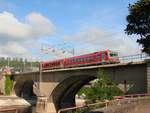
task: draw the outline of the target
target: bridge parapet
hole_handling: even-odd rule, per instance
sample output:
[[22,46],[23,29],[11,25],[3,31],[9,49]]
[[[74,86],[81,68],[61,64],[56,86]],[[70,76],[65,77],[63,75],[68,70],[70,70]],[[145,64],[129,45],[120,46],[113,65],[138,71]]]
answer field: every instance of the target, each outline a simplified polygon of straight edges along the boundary
[[136,54],[134,55],[124,56],[120,56],[119,59],[121,63],[134,62],[144,61],[145,60],[150,59],[150,56],[146,54]]
[[86,111],[88,113],[137,113],[139,105],[140,106],[146,104],[150,102],[150,94],[135,94],[131,95],[127,95],[115,97],[117,99],[109,101],[108,100],[103,102],[99,102],[91,104],[89,104],[82,106],[66,108],[58,110],[58,113],[68,112],[71,111],[75,110],[78,111],[83,110],[81,111]]

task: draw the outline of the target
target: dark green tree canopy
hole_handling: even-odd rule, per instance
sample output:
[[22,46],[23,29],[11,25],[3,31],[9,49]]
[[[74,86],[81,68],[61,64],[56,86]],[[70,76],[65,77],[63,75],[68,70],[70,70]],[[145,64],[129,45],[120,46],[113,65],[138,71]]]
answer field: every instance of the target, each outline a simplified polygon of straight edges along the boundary
[[150,0],[140,0],[135,3],[131,5],[130,3],[129,6],[129,14],[126,19],[127,19],[128,24],[127,25],[126,30],[125,28],[125,33],[129,35],[133,35],[134,34],[140,36],[137,40],[137,41],[141,46],[142,44],[142,51],[150,55]]

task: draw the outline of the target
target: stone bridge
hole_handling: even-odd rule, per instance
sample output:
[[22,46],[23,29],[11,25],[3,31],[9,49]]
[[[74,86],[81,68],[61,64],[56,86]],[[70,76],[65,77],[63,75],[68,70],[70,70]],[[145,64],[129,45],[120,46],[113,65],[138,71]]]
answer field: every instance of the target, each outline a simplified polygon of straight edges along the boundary
[[53,70],[43,71],[40,79],[40,72],[20,73],[15,75],[14,78],[15,81],[14,90],[17,96],[24,97],[24,98],[36,95],[39,96],[39,92],[37,91],[40,91],[40,95],[47,97],[47,106],[46,108],[48,112],[54,112],[56,113],[59,109],[70,106],[74,106],[75,104],[75,96],[82,86],[86,84],[90,81],[95,79],[98,71],[99,69],[103,69],[112,80],[112,81],[116,82],[121,89],[127,93],[145,93],[150,92],[150,64],[148,60],[140,62],[138,62],[122,63],[118,64],[100,65],[83,67],[70,68],[62,69],[57,69]]

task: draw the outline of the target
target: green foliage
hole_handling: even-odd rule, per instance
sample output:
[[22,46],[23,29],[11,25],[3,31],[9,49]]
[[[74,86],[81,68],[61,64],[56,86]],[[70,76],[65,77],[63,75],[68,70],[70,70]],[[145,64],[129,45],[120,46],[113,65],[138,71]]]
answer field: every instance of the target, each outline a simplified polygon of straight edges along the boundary
[[105,71],[101,69],[102,70],[98,70],[97,75],[97,80],[94,85],[97,87],[105,87],[109,84],[113,84],[114,83],[110,81],[112,80],[110,79]]
[[88,103],[92,103],[98,101],[102,101],[106,99],[106,100],[110,100],[113,99],[113,96],[122,95],[123,93],[120,89],[115,86],[111,86],[113,87],[96,87],[90,88],[93,90],[87,95]]
[[81,89],[78,93],[78,95],[81,95],[83,92],[86,96],[86,98],[88,103],[92,103],[98,101],[102,101],[106,99],[108,100],[113,99],[113,96],[122,95],[123,95],[123,92],[119,89],[115,83],[111,81],[111,80],[108,76],[103,70],[99,70],[97,74],[97,81],[96,79],[91,88],[87,88],[85,87]]
[[13,87],[13,81],[9,78],[12,76],[8,75],[8,77],[6,74],[5,79],[6,77],[5,84],[5,93],[6,95],[10,95]]
[[82,87],[78,93],[79,96],[83,94],[84,92],[85,95],[89,94],[89,91],[90,93],[92,89],[89,87],[83,87],[83,89]]
[[142,45],[143,48],[142,51],[148,54],[150,54],[150,0],[140,0],[135,3],[131,5],[129,3],[129,14],[126,19],[127,19],[128,24],[125,30],[125,31],[128,35],[132,35],[135,34],[140,36],[139,40],[138,38],[137,41],[138,43]]

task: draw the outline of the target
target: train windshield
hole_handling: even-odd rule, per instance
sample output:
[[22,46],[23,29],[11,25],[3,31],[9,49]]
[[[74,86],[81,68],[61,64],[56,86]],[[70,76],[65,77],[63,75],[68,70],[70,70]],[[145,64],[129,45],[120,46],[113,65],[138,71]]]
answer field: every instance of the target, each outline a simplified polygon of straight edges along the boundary
[[118,57],[118,54],[113,52],[110,52],[110,57]]

